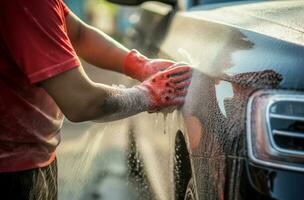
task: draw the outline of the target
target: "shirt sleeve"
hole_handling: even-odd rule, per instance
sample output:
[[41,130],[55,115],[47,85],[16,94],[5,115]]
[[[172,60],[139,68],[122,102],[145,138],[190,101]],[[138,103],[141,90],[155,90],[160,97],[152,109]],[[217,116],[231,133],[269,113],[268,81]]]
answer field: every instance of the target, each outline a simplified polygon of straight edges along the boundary
[[57,75],[80,65],[80,62],[68,37],[65,20],[65,15],[67,15],[69,11],[68,9],[61,0],[14,0],[10,1],[1,1],[0,6],[2,6],[1,23],[4,28],[2,34],[5,42],[13,61],[17,64],[27,77],[32,84],[36,83]]
[[62,2],[64,14],[64,16],[67,16],[70,12],[70,10],[67,5],[63,2]]

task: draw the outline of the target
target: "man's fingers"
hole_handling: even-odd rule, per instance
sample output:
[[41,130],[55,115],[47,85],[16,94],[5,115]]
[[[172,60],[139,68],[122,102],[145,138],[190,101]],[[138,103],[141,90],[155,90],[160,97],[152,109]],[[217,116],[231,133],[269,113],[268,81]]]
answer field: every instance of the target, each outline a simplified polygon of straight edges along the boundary
[[167,68],[171,68],[172,64],[173,66],[175,62],[169,60],[157,59],[153,59],[155,60],[151,60],[149,64],[151,69],[151,73],[154,74],[159,71],[163,71],[167,69]]
[[169,78],[170,77],[172,77],[186,73],[192,70],[191,69],[189,66],[176,66],[178,67],[174,67],[167,69],[169,70],[164,71],[165,74],[163,75],[165,75]]
[[187,89],[182,89],[184,90],[178,90],[175,92],[176,96],[180,96],[178,97],[182,96],[186,96],[187,94]]
[[189,64],[182,62],[177,62],[170,66],[170,68],[171,68],[179,66],[189,66]]
[[188,79],[188,80],[181,82],[175,84],[175,88],[180,90],[184,88],[189,86],[191,84],[191,80]]
[[184,104],[185,100],[185,98],[183,97],[179,97],[181,98],[176,98],[169,103],[172,104],[168,106],[174,106],[172,105],[177,106],[182,106]]
[[179,82],[189,79],[192,75],[192,71],[189,71],[184,74],[180,75],[170,78],[170,81],[173,82]]
[[148,80],[142,83],[142,86],[146,88],[150,91],[149,94],[152,101],[150,102],[152,103],[149,109],[151,111],[162,108],[170,106],[182,106],[184,103],[188,88],[191,82],[192,70],[189,66],[185,65],[179,66],[171,67],[163,71],[158,73],[153,76]]

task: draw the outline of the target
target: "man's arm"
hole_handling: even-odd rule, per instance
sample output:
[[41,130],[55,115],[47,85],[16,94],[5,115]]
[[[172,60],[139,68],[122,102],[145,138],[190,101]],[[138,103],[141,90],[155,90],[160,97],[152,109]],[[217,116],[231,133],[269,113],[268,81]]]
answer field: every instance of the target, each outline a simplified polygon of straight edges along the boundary
[[[74,122],[78,122],[97,119],[110,116],[107,115],[113,114],[119,110],[123,110],[127,111],[121,104],[119,101],[130,91],[126,90],[123,90],[105,85],[92,82],[86,75],[82,67],[80,66],[57,76],[46,80],[42,82],[42,86],[53,98],[62,111],[68,119]],[[143,93],[138,92],[135,96],[133,100],[137,102],[140,106],[134,108],[134,110],[131,114],[135,114],[147,110],[147,103]],[[128,102],[127,108],[132,107],[132,102]],[[108,101],[112,99],[112,103]],[[124,115],[119,118],[125,117]]]
[[123,46],[101,31],[93,27],[86,24],[82,21],[74,14],[71,11],[66,18],[66,22],[68,33],[68,35],[77,54],[79,56],[88,62],[98,67],[118,72],[123,73],[123,67],[125,58],[129,52],[129,50]]
[[77,16],[70,12],[66,18],[66,24],[68,32],[68,35],[78,55],[88,62],[98,67],[122,73],[138,80],[143,81],[159,71],[163,70],[177,63],[170,60],[158,59],[150,59],[140,54],[138,51],[134,50],[130,51],[126,48],[101,31],[93,27],[86,24],[80,20]]
[[188,87],[190,83],[191,74],[191,70],[189,67],[185,66],[174,67],[154,75],[149,79],[139,85],[132,88],[123,89],[92,82],[86,75],[81,66],[76,68],[75,68],[41,82],[42,86],[55,101],[67,118],[72,121],[77,122],[92,120],[108,121],[121,119],[144,111],[155,111],[170,106],[181,106],[184,102]]

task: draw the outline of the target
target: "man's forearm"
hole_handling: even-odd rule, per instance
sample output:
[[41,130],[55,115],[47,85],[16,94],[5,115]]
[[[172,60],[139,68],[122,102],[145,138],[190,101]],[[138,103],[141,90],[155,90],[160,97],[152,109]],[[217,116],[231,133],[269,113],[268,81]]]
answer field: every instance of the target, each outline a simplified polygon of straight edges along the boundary
[[78,56],[79,56],[88,62],[98,67],[118,72],[123,72],[123,66],[126,55],[129,53],[129,50],[101,31],[93,27],[86,24],[79,19],[76,15],[71,12],[66,18],[66,23],[69,37],[75,49]]
[[176,63],[172,61],[168,60],[158,59],[150,59],[141,54],[135,50],[130,51],[125,47],[117,42],[107,35],[101,31],[93,27],[86,24],[79,19],[76,15],[71,12],[66,18],[66,22],[68,35],[78,55],[79,56],[88,62],[98,67],[122,73],[133,78],[138,80],[142,82],[156,73],[170,67]]
[[126,55],[128,54],[129,50],[119,43],[101,31],[93,27],[86,25],[83,29],[81,34],[81,38],[78,47],[75,49],[78,55],[89,63],[98,67],[122,73],[122,69]]
[[99,115],[93,120],[99,122],[104,122],[122,119],[133,115],[144,111],[148,110],[149,106],[149,100],[145,94],[144,95],[145,92],[138,88],[134,87],[132,88],[122,89],[118,88],[110,92],[105,99],[100,109],[102,111],[101,112],[97,114]]

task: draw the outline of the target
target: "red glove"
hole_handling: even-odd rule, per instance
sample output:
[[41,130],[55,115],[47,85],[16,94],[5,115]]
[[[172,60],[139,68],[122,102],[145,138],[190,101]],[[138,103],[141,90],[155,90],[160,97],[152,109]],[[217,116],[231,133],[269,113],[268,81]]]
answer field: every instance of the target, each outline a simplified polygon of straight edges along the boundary
[[175,66],[177,67],[172,67],[164,71],[162,71],[154,75],[150,78],[139,85],[138,88],[144,90],[146,93],[149,101],[148,112],[154,112],[166,107],[175,106],[182,106],[185,100],[185,97],[187,93],[188,87],[191,82],[190,77],[191,79],[192,72],[191,68],[187,66]]
[[152,75],[173,65],[175,62],[169,60],[157,59],[149,59],[146,57],[142,55],[137,51],[135,50],[131,50],[126,57],[125,60],[123,68],[124,75],[125,74],[140,81],[144,81]]

